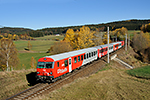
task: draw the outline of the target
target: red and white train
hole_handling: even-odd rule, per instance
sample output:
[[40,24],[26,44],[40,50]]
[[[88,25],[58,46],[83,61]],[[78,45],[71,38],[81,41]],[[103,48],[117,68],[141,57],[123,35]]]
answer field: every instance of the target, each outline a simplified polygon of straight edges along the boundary
[[[63,75],[73,71],[74,70],[81,67],[81,66],[85,65],[106,55],[107,55],[108,51],[108,45],[106,44],[104,45],[102,45],[94,47],[78,50],[64,53],[63,53],[50,56],[46,56],[41,58],[38,60],[37,69],[37,80],[52,82],[56,80]],[[110,43],[109,46],[109,53],[113,52],[119,49],[124,46],[124,41],[120,41],[118,42]]]

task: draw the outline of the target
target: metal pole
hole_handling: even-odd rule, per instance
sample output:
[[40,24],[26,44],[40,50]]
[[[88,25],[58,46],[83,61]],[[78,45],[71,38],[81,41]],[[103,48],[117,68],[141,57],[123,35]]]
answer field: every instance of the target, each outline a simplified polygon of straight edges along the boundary
[[108,45],[108,50],[107,48],[108,52],[108,64],[109,62],[109,26],[107,27],[107,31],[108,41],[107,39]]
[[125,47],[126,52],[127,50],[127,33],[126,35],[126,40],[125,44],[126,42]]
[[130,45],[130,34],[128,34],[128,49]]

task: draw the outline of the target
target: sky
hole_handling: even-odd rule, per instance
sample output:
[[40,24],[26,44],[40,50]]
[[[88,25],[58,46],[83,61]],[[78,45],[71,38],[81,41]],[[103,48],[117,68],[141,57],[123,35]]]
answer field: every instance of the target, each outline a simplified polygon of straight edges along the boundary
[[74,26],[92,24],[98,24],[111,22],[116,21],[128,20],[133,19],[150,19],[150,10],[149,4],[150,6],[150,0],[0,0],[0,27],[11,27],[28,28],[33,29],[35,30],[44,28],[61,27]]

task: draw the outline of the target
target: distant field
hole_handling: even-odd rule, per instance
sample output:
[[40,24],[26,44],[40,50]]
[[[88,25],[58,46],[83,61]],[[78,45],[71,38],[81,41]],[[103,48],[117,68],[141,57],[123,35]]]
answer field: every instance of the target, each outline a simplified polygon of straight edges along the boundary
[[[51,35],[49,36],[34,38],[37,40],[31,40],[30,42],[32,46],[31,52],[32,51],[41,51],[45,52],[56,42],[58,42],[53,39],[59,38],[57,39],[61,40],[65,37],[63,36],[57,36]],[[15,44],[18,51],[21,51],[25,49],[23,48],[27,48],[28,42],[28,40],[17,40],[19,41],[14,41]]]
[[130,38],[132,39],[134,35],[134,31],[136,33],[141,32],[141,30],[130,30],[129,29],[128,34],[130,34]]
[[50,40],[58,38],[60,40],[64,39],[64,35],[57,36],[53,35],[49,35],[47,36],[34,38],[37,40],[39,40],[44,39],[42,40],[47,39],[52,39]]

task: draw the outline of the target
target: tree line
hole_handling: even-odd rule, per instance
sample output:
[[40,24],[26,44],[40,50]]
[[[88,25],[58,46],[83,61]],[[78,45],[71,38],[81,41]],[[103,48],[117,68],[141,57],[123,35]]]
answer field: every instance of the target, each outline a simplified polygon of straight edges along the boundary
[[[48,48],[48,52],[50,52],[52,54],[56,54],[70,51],[75,50],[83,49],[86,48],[95,46],[102,45],[107,43],[107,32],[99,32],[98,29],[96,31],[90,30],[91,29],[87,26],[83,26],[78,30],[74,31],[73,29],[68,29],[66,32],[65,38],[61,41],[57,42],[51,47],[50,48],[49,50]],[[117,29],[113,31],[110,31],[110,37],[111,37],[109,41],[110,41],[110,44],[113,40],[113,37],[116,36],[117,40],[125,40],[125,34],[128,34],[128,30],[126,28],[122,27],[122,28]]]
[[[22,33],[22,35],[26,34],[31,37],[41,37],[47,35],[60,34],[64,34],[66,33],[68,29],[73,29],[75,31],[79,30],[82,26],[71,26],[67,27],[61,27],[51,28],[47,28],[36,30],[29,29],[23,28],[12,28],[8,27],[0,28],[0,34],[8,33],[13,35],[14,34],[18,35],[19,37]],[[141,26],[146,24],[150,23],[150,20],[141,20],[134,19],[130,20],[118,21],[114,22],[98,24],[84,25],[85,26],[89,27],[91,31],[96,31],[98,29],[99,31],[103,31],[101,30],[105,31],[107,30],[107,26],[111,27],[110,28],[110,31],[112,31],[116,29],[124,27],[128,29],[129,30],[141,30]]]

